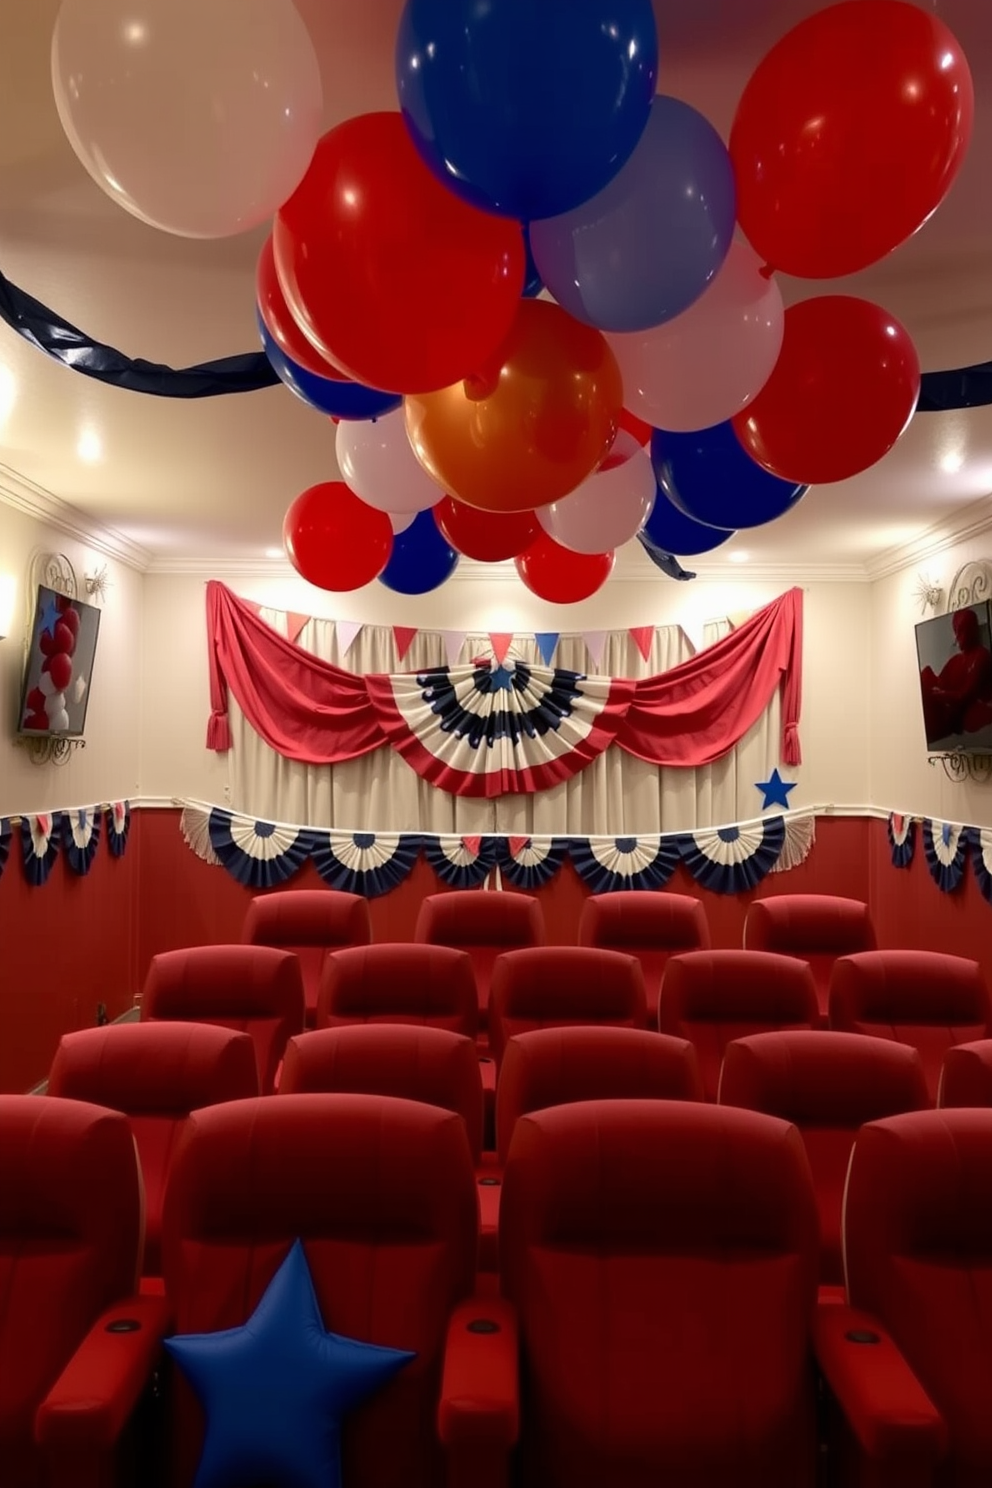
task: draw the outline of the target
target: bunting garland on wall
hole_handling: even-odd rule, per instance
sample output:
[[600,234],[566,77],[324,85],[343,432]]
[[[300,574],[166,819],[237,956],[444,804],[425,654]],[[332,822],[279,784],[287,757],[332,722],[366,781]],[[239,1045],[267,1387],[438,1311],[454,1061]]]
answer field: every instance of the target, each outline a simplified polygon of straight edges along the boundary
[[113,857],[121,857],[125,851],[130,821],[130,804],[126,801],[66,808],[46,813],[17,813],[0,818],[0,877],[7,865],[16,829],[20,839],[22,865],[26,879],[33,887],[41,887],[47,882],[61,849],[71,872],[82,877],[88,874],[104,836]]
[[968,844],[974,873],[979,890],[986,902],[992,903],[992,830],[983,828],[971,827],[968,831]]
[[911,864],[915,855],[917,823],[914,818],[891,812],[886,822],[893,867],[908,868]]
[[10,817],[0,817],[0,875],[1,875],[8,859],[12,834]]
[[122,857],[126,849],[131,819],[131,810],[129,801],[118,801],[109,804],[106,808],[107,828],[107,845],[113,857]]
[[20,826],[23,866],[28,881],[35,887],[43,886],[47,881],[58,855],[60,831],[60,812],[27,815],[21,818]]
[[82,807],[68,809],[62,813],[62,843],[66,858],[73,872],[81,876],[88,874],[100,843],[101,811],[96,809]]
[[575,839],[570,843],[570,856],[577,873],[595,894],[621,890],[660,889],[668,882],[677,867],[680,856],[679,839],[653,835],[638,838],[633,836],[605,839],[592,837]]
[[415,864],[420,848],[420,839],[415,834],[348,832],[314,829],[311,835],[311,858],[319,874],[330,888],[360,894],[368,898],[381,897],[407,879]]
[[922,825],[924,852],[929,872],[940,890],[946,893],[955,891],[963,879],[968,847],[969,828],[925,818]]

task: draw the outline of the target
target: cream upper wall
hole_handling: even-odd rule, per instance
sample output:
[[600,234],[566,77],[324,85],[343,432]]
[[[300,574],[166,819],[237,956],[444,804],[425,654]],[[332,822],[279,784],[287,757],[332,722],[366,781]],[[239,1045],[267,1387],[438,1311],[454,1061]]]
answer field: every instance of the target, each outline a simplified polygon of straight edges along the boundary
[[[7,639],[0,640],[0,815],[40,812],[63,807],[86,806],[137,796],[140,790],[141,686],[143,582],[140,574],[61,532],[0,501],[0,574],[13,576],[16,582],[14,617]],[[33,764],[27,749],[15,742],[26,641],[35,599],[29,580],[36,553],[63,553],[74,567],[83,600],[83,576],[106,564],[110,583],[102,612],[87,715],[85,748],[73,748],[65,765]]]
[[[664,578],[615,580],[582,606],[551,607],[531,596],[514,577],[456,579],[414,602],[376,585],[355,595],[330,596],[282,572],[268,576],[249,574],[224,579],[237,594],[269,605],[329,619],[351,619],[383,624],[413,624],[429,629],[563,631],[681,624],[698,646],[705,620],[758,608],[784,591],[782,583],[677,583]],[[225,757],[210,754],[203,746],[209,707],[205,636],[205,576],[150,574],[144,578],[144,631],[141,778],[143,795],[188,797],[223,804],[228,778]],[[868,584],[818,583],[805,589],[804,701],[801,729],[805,764],[784,776],[799,781],[792,806],[868,802],[868,645],[870,596]]]
[[873,803],[909,814],[992,828],[992,782],[951,782],[940,765],[928,763],[919,686],[914,626],[935,612],[924,608],[917,594],[921,573],[936,581],[944,591],[942,610],[955,575],[966,563],[992,559],[992,531],[946,549],[871,585],[870,748],[870,790]]

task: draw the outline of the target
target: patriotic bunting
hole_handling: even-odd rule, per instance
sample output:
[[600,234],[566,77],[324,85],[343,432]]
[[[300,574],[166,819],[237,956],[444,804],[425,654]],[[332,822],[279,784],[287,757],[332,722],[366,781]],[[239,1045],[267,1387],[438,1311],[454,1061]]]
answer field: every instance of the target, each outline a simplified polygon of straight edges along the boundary
[[12,831],[9,817],[0,817],[0,876],[2,874],[9,855]]
[[461,889],[475,887],[483,883],[496,864],[500,839],[495,837],[448,837],[425,835],[420,839],[427,862],[438,877],[449,886]]
[[66,858],[73,872],[81,876],[88,874],[100,843],[101,813],[98,807],[68,809],[62,813],[62,841]]
[[630,627],[629,633],[636,645],[645,663],[649,661],[651,651],[654,640],[655,630],[653,626]]
[[696,882],[711,891],[733,894],[754,888],[774,867],[786,843],[786,827],[784,817],[773,816],[751,824],[700,830],[685,834],[680,840],[682,861]]
[[112,802],[106,809],[107,825],[107,845],[113,857],[121,857],[125,852],[130,829],[131,815],[130,803],[126,801]]
[[911,864],[915,855],[916,839],[916,821],[911,817],[907,817],[897,813],[890,813],[887,822],[887,830],[893,867],[908,868]]
[[536,646],[545,666],[550,666],[560,638],[560,633],[535,633],[534,639]]
[[21,816],[21,840],[24,871],[29,883],[35,887],[45,885],[58,855],[60,828],[60,814],[56,812]]
[[492,648],[494,660],[498,666],[502,665],[508,653],[514,637],[512,633],[490,633],[488,637]]
[[418,629],[399,625],[393,625],[393,632],[398,661],[403,662],[418,634]]
[[576,871],[595,894],[627,889],[658,889],[668,882],[680,859],[678,838],[653,835],[645,837],[593,838],[574,839],[571,844],[571,858]]
[[364,627],[363,622],[357,622],[349,620],[337,620],[335,624],[335,631],[340,657],[342,661],[353,643]]
[[924,819],[922,824],[924,852],[930,874],[940,890],[946,893],[955,891],[961,883],[964,874],[970,829],[943,822]]
[[421,845],[421,838],[414,834],[358,832],[353,833],[315,829],[312,833],[311,858],[321,878],[333,889],[375,898],[390,892],[409,876],[417,860]]
[[968,831],[968,841],[973,869],[980,893],[987,902],[992,903],[992,831],[983,828],[971,827]]
[[542,886],[554,877],[569,854],[569,840],[563,836],[537,839],[529,836],[501,838],[498,853],[498,867],[503,877],[515,889],[529,891]]
[[310,855],[312,844],[311,829],[287,826],[235,816],[229,811],[213,809],[209,815],[209,837],[218,859],[239,882],[251,888],[269,888],[285,882],[301,868]]

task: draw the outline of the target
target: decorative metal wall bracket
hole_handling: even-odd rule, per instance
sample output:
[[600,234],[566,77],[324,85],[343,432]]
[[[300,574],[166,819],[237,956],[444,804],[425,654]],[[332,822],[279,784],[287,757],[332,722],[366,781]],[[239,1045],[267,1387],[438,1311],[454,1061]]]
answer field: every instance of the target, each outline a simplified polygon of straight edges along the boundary
[[941,765],[947,778],[954,783],[962,783],[967,780],[979,783],[987,783],[992,777],[992,754],[973,754],[962,751],[953,751],[942,754],[928,755],[928,763],[932,766]]

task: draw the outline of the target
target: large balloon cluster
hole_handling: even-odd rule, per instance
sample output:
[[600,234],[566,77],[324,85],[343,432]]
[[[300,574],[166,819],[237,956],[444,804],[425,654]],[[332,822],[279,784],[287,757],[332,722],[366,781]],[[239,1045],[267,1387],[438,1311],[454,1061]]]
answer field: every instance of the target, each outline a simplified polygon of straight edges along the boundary
[[398,111],[358,115],[320,136],[323,103],[318,58],[290,0],[63,0],[53,40],[54,93],[67,135],[92,176],[129,212],[171,233],[222,237],[273,219],[256,271],[258,334],[277,374],[296,395],[335,421],[339,480],[307,489],[285,514],[284,545],[301,575],[327,590],[350,590],[376,579],[403,594],[423,593],[446,580],[463,554],[487,563],[513,559],[525,585],[548,600],[571,603],[596,591],[612,571],[615,548],[637,535],[651,555],[693,556],[721,545],[735,530],[779,519],[815,484],[845,480],[879,461],[908,425],[919,395],[920,363],[906,330],[880,306],[846,294],[815,295],[785,311],[776,272],[821,281],[856,273],[893,251],[922,225],[944,198],[966,154],[974,111],[971,75],[958,42],[939,19],[905,0],[843,0],[788,31],[760,63],[742,92],[727,146],[701,112],[656,90],[660,58],[652,0],[406,0],[394,49]]
[[[65,732],[69,727],[67,696],[73,677],[73,661],[80,625],[80,615],[69,598],[61,595],[51,601],[42,617],[38,638],[38,649],[45,658],[37,685],[27,693],[21,725],[26,730],[44,732]],[[75,699],[80,698],[86,682],[78,678],[75,687]]]

